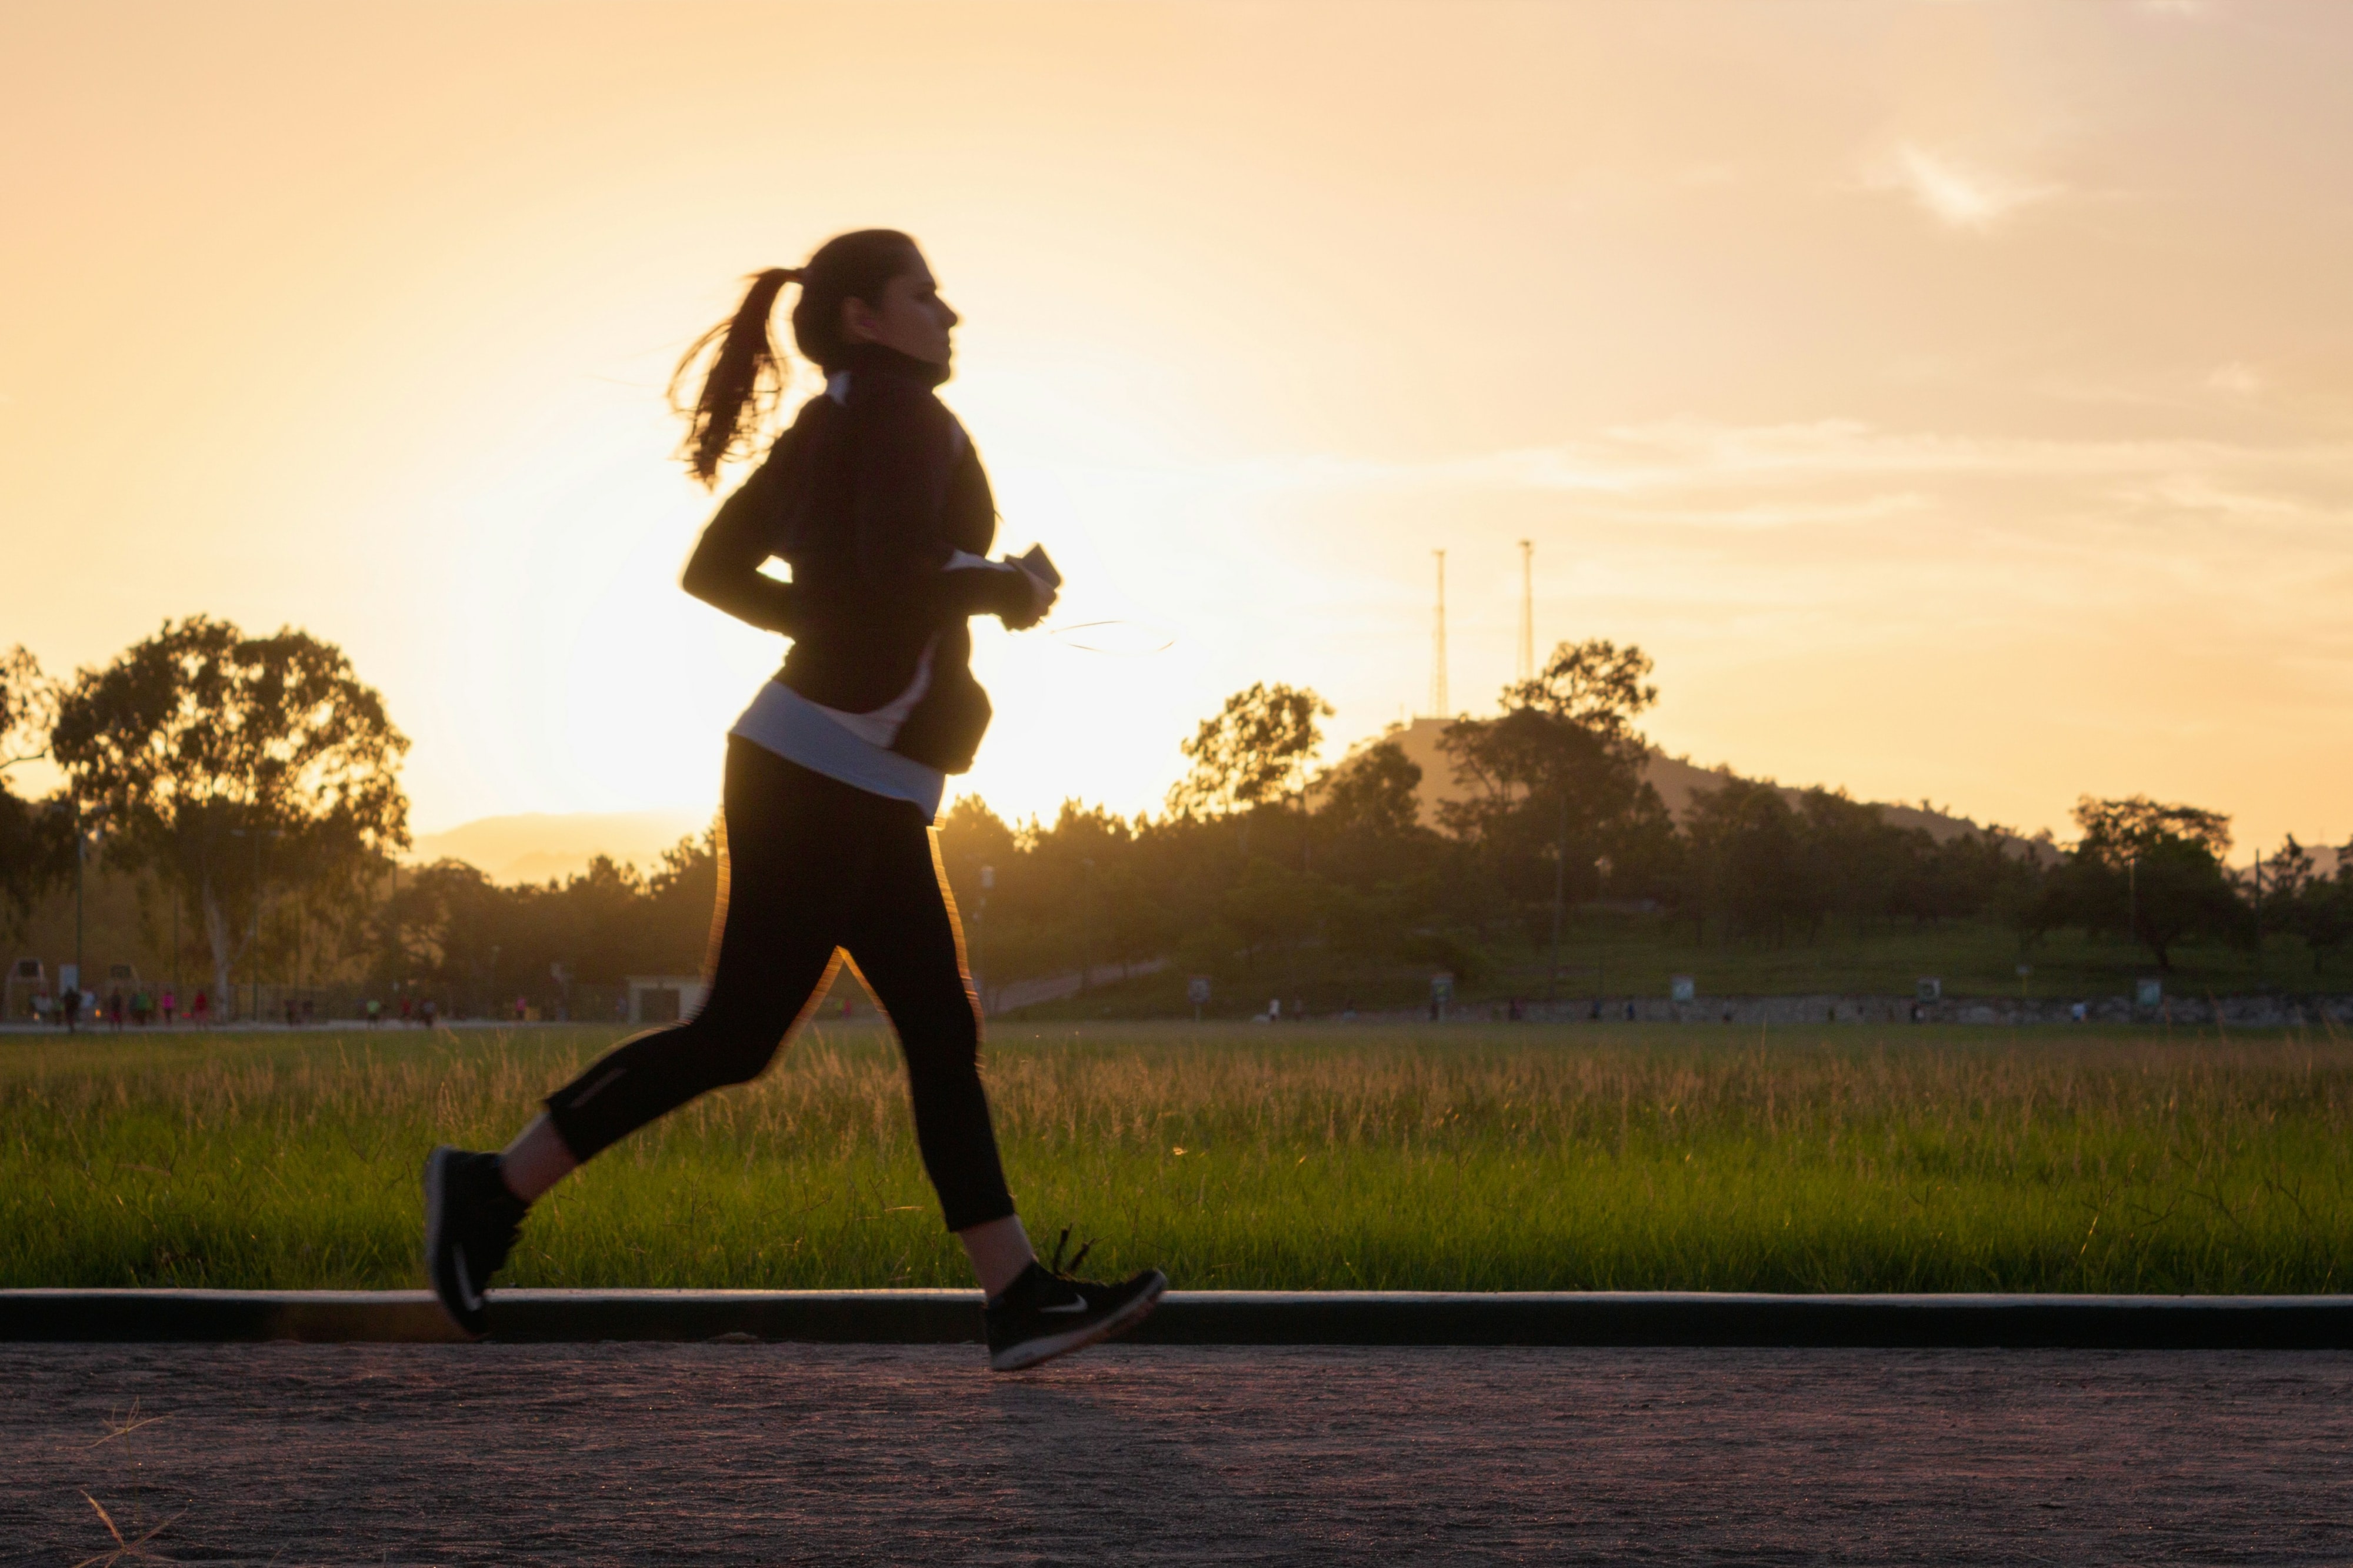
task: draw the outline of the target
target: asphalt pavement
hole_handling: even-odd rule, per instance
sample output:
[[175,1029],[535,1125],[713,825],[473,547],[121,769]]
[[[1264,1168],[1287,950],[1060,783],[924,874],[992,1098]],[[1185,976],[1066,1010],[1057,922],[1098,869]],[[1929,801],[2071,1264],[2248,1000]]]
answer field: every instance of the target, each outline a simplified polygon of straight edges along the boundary
[[974,1346],[768,1344],[205,1345],[0,1343],[0,1564],[72,1564],[135,1543],[153,1560],[258,1564],[602,1563],[2345,1563],[2353,1552],[2353,1354],[2340,1352],[1106,1347],[1029,1375],[991,1376]]

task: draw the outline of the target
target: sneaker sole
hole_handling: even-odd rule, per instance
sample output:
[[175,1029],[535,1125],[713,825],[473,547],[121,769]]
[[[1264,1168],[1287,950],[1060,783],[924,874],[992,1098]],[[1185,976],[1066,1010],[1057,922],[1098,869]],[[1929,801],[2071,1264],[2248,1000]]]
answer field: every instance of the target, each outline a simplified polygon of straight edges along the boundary
[[433,1285],[436,1300],[452,1324],[470,1339],[478,1341],[487,1336],[487,1330],[470,1328],[442,1296],[434,1271],[435,1258],[438,1256],[446,1194],[446,1169],[459,1152],[448,1145],[439,1146],[428,1157],[424,1176],[425,1202],[425,1257],[429,1284]]
[[990,1358],[990,1369],[997,1373],[1025,1370],[1125,1332],[1148,1317],[1168,1285],[1163,1275],[1149,1289],[1111,1317],[1058,1336],[1026,1342]]

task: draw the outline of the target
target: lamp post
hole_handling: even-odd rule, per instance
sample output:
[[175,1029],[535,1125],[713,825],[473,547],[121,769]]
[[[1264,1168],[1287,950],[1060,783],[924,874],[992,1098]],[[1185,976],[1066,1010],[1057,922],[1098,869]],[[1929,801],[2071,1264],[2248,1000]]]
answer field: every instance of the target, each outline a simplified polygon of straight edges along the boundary
[[1560,804],[1558,834],[1553,855],[1556,871],[1552,915],[1552,952],[1546,994],[1548,1002],[1553,999],[1559,971],[1565,902],[1565,877],[1567,818],[1567,802],[1565,792]]
[[[86,830],[83,824],[78,795],[75,801],[74,832],[77,856],[76,877],[75,980],[73,984],[78,992],[81,988],[84,960],[83,946],[84,924],[84,867],[87,856]],[[76,1012],[79,1012],[79,996],[76,997]]]
[[[76,871],[74,989],[79,993],[85,990],[84,930],[85,868],[93,840],[102,830],[106,816],[105,807],[100,806],[84,815],[77,796],[74,802],[75,819],[73,826],[76,849]],[[77,994],[76,1014],[79,1012],[79,998]]]
[[[1606,990],[1605,956],[1601,932],[1607,926],[1598,929],[1596,942],[1596,984],[1594,1004],[1595,1015],[1598,1018],[1603,992]],[[1613,862],[1608,855],[1598,857],[1594,863],[1597,878],[1597,893],[1606,891],[1606,885],[1614,869]]]
[[398,983],[402,948],[401,940],[401,926],[397,903],[398,890],[398,862],[390,858],[390,894],[386,905],[391,942],[387,967],[396,988]]
[[2138,945],[2140,941],[2137,923],[2137,856],[2136,852],[2128,857],[2128,938],[2135,945]]
[[2254,851],[2253,868],[2254,963],[2256,989],[2260,993],[2263,988],[2263,873],[2261,850]]
[[[1082,939],[1079,951],[1080,963],[1079,994],[1084,995],[1088,990],[1092,966],[1092,955],[1095,947],[1094,918],[1082,920]],[[1095,906],[1095,860],[1091,857],[1082,857],[1080,863],[1085,886],[1084,906],[1092,918],[1100,915]]]

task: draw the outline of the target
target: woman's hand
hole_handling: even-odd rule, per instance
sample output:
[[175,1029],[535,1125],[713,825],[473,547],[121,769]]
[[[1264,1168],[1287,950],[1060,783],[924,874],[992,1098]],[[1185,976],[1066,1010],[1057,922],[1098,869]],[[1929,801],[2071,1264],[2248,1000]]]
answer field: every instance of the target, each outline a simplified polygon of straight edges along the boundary
[[1059,595],[1059,587],[1022,567],[1016,563],[1016,568],[1030,590],[1030,601],[1027,611],[1002,616],[1003,624],[1010,630],[1027,629],[1038,624],[1051,609]]

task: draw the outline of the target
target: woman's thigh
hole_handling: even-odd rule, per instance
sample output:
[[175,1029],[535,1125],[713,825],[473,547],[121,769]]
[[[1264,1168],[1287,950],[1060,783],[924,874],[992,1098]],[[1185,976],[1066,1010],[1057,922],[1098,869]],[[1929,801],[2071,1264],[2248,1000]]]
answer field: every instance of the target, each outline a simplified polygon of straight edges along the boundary
[[849,941],[851,915],[868,875],[870,849],[861,828],[859,793],[739,740],[730,741],[724,817],[726,842],[721,861],[709,1003],[731,1010],[780,1011],[788,1023],[829,970],[835,950]]
[[965,963],[962,936],[950,895],[938,866],[930,832],[911,807],[902,819],[891,821],[875,833],[860,895],[849,912],[843,943],[890,1016],[913,1064],[921,1071],[923,1056],[942,1049],[968,1059],[976,1047],[977,1025]]

